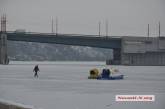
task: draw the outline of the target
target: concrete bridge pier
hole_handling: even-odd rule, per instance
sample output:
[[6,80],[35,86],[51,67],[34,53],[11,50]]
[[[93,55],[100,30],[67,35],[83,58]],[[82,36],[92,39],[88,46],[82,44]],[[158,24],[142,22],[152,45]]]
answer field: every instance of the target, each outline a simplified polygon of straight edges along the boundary
[[0,34],[0,64],[4,64],[5,65],[9,64],[9,62],[7,50],[7,35],[5,33],[1,33],[3,34]]
[[119,48],[115,49],[113,49],[113,64],[117,65],[121,64],[121,49]]
[[106,64],[109,65],[120,65],[121,63],[121,48],[117,48],[113,49],[113,59],[111,60],[106,60]]

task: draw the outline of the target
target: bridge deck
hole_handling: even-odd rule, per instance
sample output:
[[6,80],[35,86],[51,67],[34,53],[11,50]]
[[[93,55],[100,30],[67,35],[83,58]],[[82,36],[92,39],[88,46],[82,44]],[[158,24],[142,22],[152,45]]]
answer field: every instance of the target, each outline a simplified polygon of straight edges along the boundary
[[91,47],[106,48],[114,49],[117,48],[121,48],[121,38],[119,37],[100,37],[93,35],[85,35],[63,34],[58,34],[58,35],[47,33],[21,33],[11,32],[7,32],[7,39],[13,41],[21,41],[32,42],[47,43],[62,44],[66,45],[70,45],[87,46]]

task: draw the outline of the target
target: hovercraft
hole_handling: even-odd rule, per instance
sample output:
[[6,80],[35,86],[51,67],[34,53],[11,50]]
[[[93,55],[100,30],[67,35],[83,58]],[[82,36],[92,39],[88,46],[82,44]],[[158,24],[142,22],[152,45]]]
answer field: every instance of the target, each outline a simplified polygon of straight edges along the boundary
[[99,74],[99,70],[97,69],[94,69],[90,70],[90,77],[89,75],[88,79],[92,79],[103,80],[117,80],[124,79],[124,75],[112,75],[112,72],[108,69],[103,69],[101,74]]

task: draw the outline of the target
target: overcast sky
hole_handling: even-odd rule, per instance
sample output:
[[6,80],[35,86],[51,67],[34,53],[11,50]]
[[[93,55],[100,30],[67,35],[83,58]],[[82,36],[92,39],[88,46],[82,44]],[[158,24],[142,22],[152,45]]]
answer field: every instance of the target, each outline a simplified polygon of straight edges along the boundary
[[58,24],[59,22],[58,31],[61,33],[66,33],[89,34],[98,34],[98,22],[101,21],[101,34],[105,35],[105,20],[107,19],[109,22],[109,35],[115,35],[117,36],[122,35],[122,36],[126,35],[143,36],[147,35],[147,24],[150,24],[150,33],[153,37],[158,35],[158,23],[160,20],[161,26],[161,35],[165,35],[165,0],[0,0],[0,14],[1,16],[4,12],[7,16],[7,30],[26,29],[26,31],[41,32],[51,32],[51,19],[58,17]]

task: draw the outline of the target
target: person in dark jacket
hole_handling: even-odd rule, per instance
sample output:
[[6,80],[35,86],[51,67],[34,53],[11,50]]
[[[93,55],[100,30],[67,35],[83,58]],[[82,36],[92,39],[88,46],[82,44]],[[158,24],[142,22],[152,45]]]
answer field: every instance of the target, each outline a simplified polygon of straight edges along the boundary
[[34,73],[35,71],[34,77],[37,77],[38,79],[38,72],[40,71],[38,65],[36,65],[33,70]]

